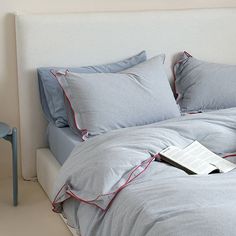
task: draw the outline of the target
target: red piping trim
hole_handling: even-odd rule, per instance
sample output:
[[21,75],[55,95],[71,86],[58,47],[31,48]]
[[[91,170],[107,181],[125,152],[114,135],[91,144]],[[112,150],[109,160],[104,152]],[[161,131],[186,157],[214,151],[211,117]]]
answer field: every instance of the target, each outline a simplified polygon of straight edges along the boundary
[[[63,91],[64,94],[68,102],[73,113],[73,119],[76,127],[79,132],[81,132],[82,136],[82,140],[85,141],[86,141],[88,137],[88,133],[87,129],[80,129],[77,123],[75,116],[75,112],[69,99],[69,97],[67,93],[65,91],[63,87],[57,77],[57,71],[56,73],[52,73],[55,71],[51,70],[49,71],[54,75]],[[69,71],[70,70],[66,69],[65,74],[66,75]],[[68,116],[68,111],[67,114]]]
[[[150,157],[150,158],[145,161],[146,162],[148,160],[148,162],[144,169],[131,179],[131,178],[127,178],[130,180],[126,181],[126,183],[118,189],[113,197],[109,203],[106,209],[107,210],[108,210],[115,198],[120,191],[124,188],[132,181],[144,172],[149,166],[152,161],[156,159],[155,158],[157,157],[154,156]],[[131,173],[130,177],[131,177],[132,173]]]
[[222,157],[225,158],[236,156],[236,154],[230,154],[228,155]]
[[[179,95],[176,90],[176,79],[175,66],[178,64],[182,63],[185,59],[180,59],[182,60],[178,60],[174,63],[173,67],[173,71],[174,83],[174,89],[173,87],[174,91],[174,95],[176,99],[176,101]],[[188,58],[193,56],[188,53],[189,52],[184,51],[183,54],[185,54]]]
[[175,62],[173,66],[173,70],[174,84],[174,89],[173,87],[174,91],[174,96],[177,100],[178,94],[176,90],[176,81],[175,66],[181,61],[179,60]]
[[[73,114],[73,121],[77,130],[81,133],[82,137],[83,142],[84,141],[87,140],[88,136],[88,132],[87,129],[79,129],[75,118],[75,113],[73,108],[72,107],[72,105],[69,99],[64,90],[63,89],[64,96],[65,95],[67,101],[68,101],[71,111],[72,109]],[[68,115],[68,109],[66,109],[67,113],[67,117]]]
[[[103,211],[107,211],[115,198],[120,191],[124,188],[132,181],[135,179],[145,171],[149,166],[151,162],[155,159],[158,154],[149,158],[144,161],[139,165],[134,168],[129,175],[125,183],[116,190],[110,193],[102,194],[92,200],[87,200],[83,199],[76,195],[70,190],[67,190],[66,193],[77,200],[97,207]],[[108,195],[114,195],[108,204],[106,208],[103,208],[99,206],[95,203],[92,202],[95,201],[101,197],[106,196]],[[65,184],[64,184],[59,191],[54,199],[53,203],[52,204],[54,213],[55,212],[60,213],[57,209],[56,211],[57,205],[57,204],[61,204],[65,201],[57,202],[57,200],[58,196],[62,190],[65,186]],[[133,173],[140,167],[145,163],[146,161],[147,163],[144,169],[132,178]]]
[[186,51],[182,52],[188,57],[194,57]]
[[76,195],[72,192],[70,190],[65,193],[69,194],[71,197],[75,198],[75,199],[88,204],[91,205],[92,205],[99,208],[99,209],[104,211],[104,209],[95,203],[88,201],[85,200]]

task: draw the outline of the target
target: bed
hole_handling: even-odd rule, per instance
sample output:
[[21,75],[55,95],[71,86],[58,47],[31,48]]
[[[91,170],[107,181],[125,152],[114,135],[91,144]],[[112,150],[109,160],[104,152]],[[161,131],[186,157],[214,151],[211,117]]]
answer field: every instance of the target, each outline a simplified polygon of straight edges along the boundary
[[[166,56],[166,68],[169,80],[173,81],[171,67],[178,51],[188,50],[195,55],[206,60],[232,64],[236,63],[236,47],[233,47],[236,33],[236,29],[232,26],[232,22],[236,22],[236,9],[202,9],[201,10],[167,11],[123,12],[91,13],[65,14],[16,14],[16,23],[17,53],[20,118],[20,133],[22,177],[27,180],[34,180],[36,177],[52,202],[54,197],[52,189],[61,166],[47,145],[47,139],[45,135],[47,124],[40,105],[37,78],[36,68],[43,66],[59,65],[68,66],[79,66],[107,63],[127,57],[145,49],[150,57],[164,52]],[[47,39],[42,41],[43,36]]]

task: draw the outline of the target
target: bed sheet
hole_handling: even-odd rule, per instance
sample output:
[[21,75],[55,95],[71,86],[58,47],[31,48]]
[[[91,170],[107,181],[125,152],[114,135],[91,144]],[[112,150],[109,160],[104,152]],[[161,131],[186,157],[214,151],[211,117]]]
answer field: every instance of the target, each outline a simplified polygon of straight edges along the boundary
[[61,128],[56,127],[54,124],[50,123],[48,126],[47,131],[48,144],[51,151],[57,160],[61,165],[66,161],[69,155],[75,146],[83,142],[82,138],[79,136],[74,134],[69,127]]

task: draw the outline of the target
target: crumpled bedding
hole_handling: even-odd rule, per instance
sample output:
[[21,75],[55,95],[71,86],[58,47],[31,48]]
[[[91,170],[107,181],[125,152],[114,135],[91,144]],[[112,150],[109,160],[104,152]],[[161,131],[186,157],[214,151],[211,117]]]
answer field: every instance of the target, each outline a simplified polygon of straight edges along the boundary
[[117,130],[92,138],[75,148],[61,169],[55,185],[54,193],[55,199],[53,203],[54,211],[63,213],[68,220],[68,224],[76,228],[80,228],[81,235],[138,235],[174,235],[178,236],[193,235],[236,235],[236,170],[225,174],[216,174],[207,176],[189,175],[183,171],[164,163],[155,161],[156,154],[168,146],[173,145],[183,148],[196,140],[214,152],[221,155],[228,153],[236,152],[236,108],[232,108],[213,112],[189,115],[149,125]]

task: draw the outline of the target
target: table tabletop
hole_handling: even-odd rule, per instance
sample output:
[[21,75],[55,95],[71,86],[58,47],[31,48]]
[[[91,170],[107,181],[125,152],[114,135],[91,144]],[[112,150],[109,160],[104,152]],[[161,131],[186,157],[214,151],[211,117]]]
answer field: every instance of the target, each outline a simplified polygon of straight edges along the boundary
[[0,138],[2,138],[6,136],[6,135],[10,133],[11,129],[10,128],[6,123],[0,122]]

